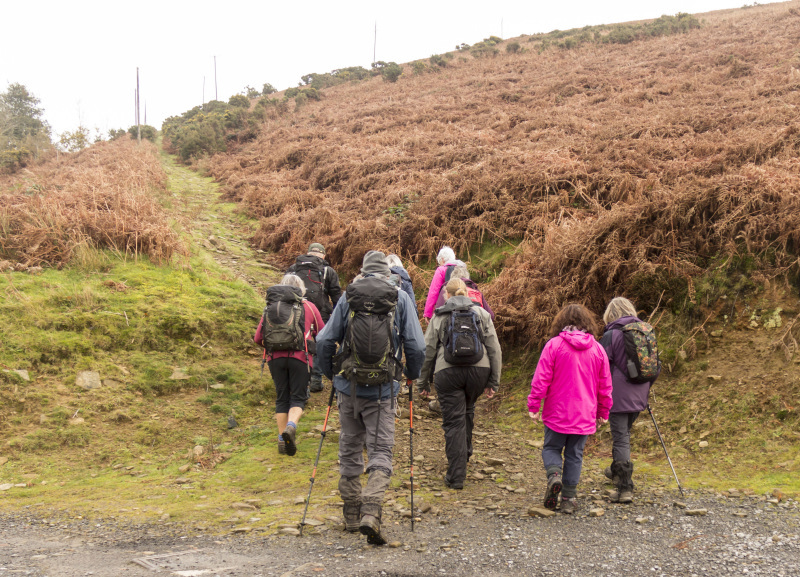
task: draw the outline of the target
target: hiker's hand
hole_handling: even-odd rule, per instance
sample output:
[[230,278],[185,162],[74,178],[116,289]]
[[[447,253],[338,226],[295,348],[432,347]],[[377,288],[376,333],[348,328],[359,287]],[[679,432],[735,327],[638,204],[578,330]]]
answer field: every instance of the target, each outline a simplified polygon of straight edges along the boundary
[[607,422],[608,424],[608,419],[606,419],[598,417],[596,420],[598,426],[601,426],[606,424]]
[[541,420],[541,413],[537,412],[536,413],[532,412],[529,412],[530,418],[535,422],[540,422]]
[[495,395],[495,391],[490,387],[487,387],[484,392],[487,399],[491,399]]

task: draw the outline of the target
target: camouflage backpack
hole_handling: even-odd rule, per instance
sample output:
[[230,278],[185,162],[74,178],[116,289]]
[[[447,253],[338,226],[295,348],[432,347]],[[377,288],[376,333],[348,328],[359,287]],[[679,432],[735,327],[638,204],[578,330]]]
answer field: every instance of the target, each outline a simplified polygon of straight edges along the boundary
[[638,321],[626,325],[621,328],[627,359],[627,370],[629,382],[641,384],[651,382],[659,375],[661,368],[654,328],[646,322]]

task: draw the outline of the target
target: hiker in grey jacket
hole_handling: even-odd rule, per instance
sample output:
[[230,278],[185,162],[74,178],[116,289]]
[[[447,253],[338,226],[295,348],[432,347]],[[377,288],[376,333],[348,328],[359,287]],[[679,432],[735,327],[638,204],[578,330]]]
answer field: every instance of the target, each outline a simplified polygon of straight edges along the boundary
[[[420,381],[420,395],[425,399],[430,391],[430,376],[432,372],[443,419],[442,427],[445,434],[445,451],[448,461],[448,470],[444,480],[447,486],[454,489],[462,489],[466,475],[467,463],[472,454],[472,434],[474,422],[474,407],[477,399],[483,391],[489,399],[498,390],[502,363],[502,352],[490,314],[468,297],[465,282],[459,278],[452,278],[445,286],[447,300],[444,306],[437,308],[425,334],[426,354]],[[477,315],[483,335],[484,353],[480,361],[468,366],[455,366],[446,362],[444,350],[451,312],[458,309],[469,309]]]
[[[417,317],[415,304],[407,294],[391,283],[389,267],[382,252],[370,251],[364,257],[361,273],[363,280],[357,280],[349,285],[344,297],[339,300],[328,322],[316,338],[319,363],[324,374],[331,379],[336,390],[341,429],[339,444],[340,478],[338,488],[342,499],[346,530],[366,534],[368,543],[381,545],[386,542],[381,533],[382,502],[392,474],[396,398],[401,384],[396,380],[376,385],[356,384],[341,374],[334,375],[333,358],[338,346],[344,343],[351,317],[346,293],[356,291],[356,286],[364,282],[377,283],[385,292],[382,282],[396,292],[397,302],[394,314],[392,335],[397,362],[405,355],[405,377],[415,379],[419,376],[425,352],[424,337]],[[366,447],[368,462],[368,478],[366,486],[362,489],[360,476],[364,471],[363,451]]]

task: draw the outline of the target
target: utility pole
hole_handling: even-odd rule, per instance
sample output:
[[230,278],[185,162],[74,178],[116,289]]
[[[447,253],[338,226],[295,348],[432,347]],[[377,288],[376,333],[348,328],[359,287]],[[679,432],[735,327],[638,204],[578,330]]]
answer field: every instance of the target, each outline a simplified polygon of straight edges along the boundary
[[377,34],[377,21],[375,21],[374,34],[373,56],[373,58],[372,62],[375,63],[376,61],[376,54]]
[[140,116],[140,98],[139,75],[139,69],[137,66],[136,71],[136,112],[137,134],[137,140],[140,145],[141,142]]
[[205,99],[205,86],[206,78],[204,75],[203,80],[203,84],[202,101],[201,110],[204,110],[204,106],[205,102],[204,97]]
[[503,31],[503,20],[501,17],[501,36],[500,34],[501,39],[504,38]]
[[215,90],[215,100],[218,100],[217,83],[217,75],[216,60],[216,56],[214,56],[214,70]]

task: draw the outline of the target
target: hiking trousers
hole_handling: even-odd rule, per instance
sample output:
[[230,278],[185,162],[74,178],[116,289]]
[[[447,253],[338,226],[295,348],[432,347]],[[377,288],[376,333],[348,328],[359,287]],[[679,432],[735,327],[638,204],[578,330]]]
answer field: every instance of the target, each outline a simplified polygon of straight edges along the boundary
[[[366,448],[368,462],[367,471],[371,471],[377,468],[384,469],[390,476],[393,470],[392,466],[395,426],[394,411],[396,404],[396,398],[392,397],[378,401],[347,395],[337,391],[337,402],[340,424],[339,449],[340,475],[344,477],[357,477],[364,473],[364,449]],[[387,389],[393,385],[386,384]]]
[[574,497],[574,491],[579,482],[582,468],[583,451],[589,435],[565,434],[556,432],[545,425],[545,433],[542,454],[543,463],[548,476],[555,472],[561,473],[564,488],[562,494],[566,497]]
[[625,463],[630,461],[630,431],[634,423],[639,416],[639,412],[621,413],[612,413],[609,414],[609,423],[612,436],[612,453],[613,461],[621,463]]
[[269,370],[276,388],[276,413],[288,413],[290,408],[299,407],[303,410],[309,397],[308,388],[309,376],[308,367],[305,363],[297,359],[289,357],[279,357],[268,361]]
[[473,452],[472,441],[475,402],[487,386],[491,371],[490,367],[457,366],[443,369],[435,373],[434,382],[442,414],[442,426],[445,436],[445,453],[448,461],[447,482],[461,484],[466,479],[467,463]]

